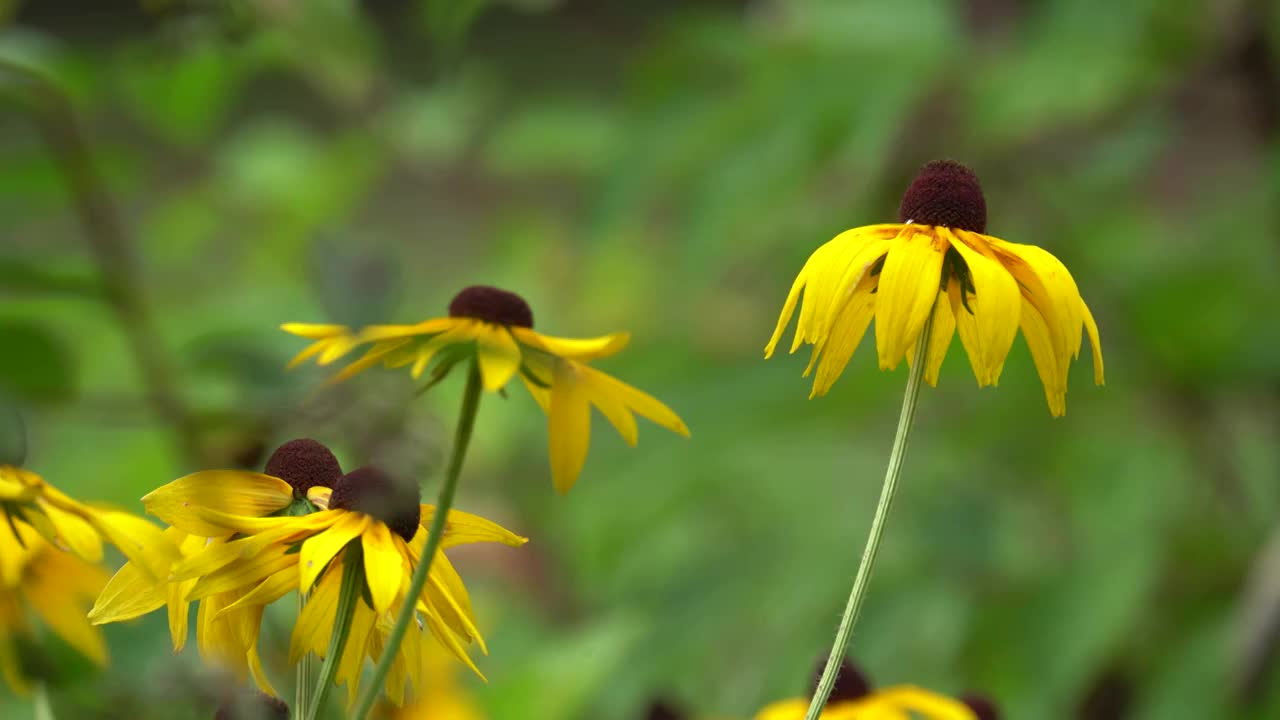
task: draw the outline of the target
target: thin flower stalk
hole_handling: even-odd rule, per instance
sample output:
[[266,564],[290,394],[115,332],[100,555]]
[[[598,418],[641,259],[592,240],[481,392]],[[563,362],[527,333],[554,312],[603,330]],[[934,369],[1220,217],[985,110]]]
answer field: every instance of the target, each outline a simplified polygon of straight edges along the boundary
[[329,649],[322,664],[318,683],[307,715],[301,716],[307,720],[315,720],[323,708],[329,691],[333,687],[341,662],[352,624],[357,604],[360,600],[364,569],[361,560],[361,544],[357,541],[352,541],[344,552],[344,557],[342,582],[335,615],[335,627],[330,639]]

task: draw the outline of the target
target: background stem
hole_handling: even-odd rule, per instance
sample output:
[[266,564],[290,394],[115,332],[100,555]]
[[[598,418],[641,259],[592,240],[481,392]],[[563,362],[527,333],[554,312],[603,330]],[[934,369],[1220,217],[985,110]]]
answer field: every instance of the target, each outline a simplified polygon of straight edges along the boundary
[[932,318],[931,312],[920,333],[905,392],[896,433],[878,503],[860,565],[827,662],[804,720],[817,720],[833,689],[863,603],[899,478],[925,369]]
[[355,720],[362,720],[367,717],[378,697],[405,634],[415,615],[416,598],[420,595],[428,577],[431,564],[438,549],[452,504],[461,470],[476,418],[482,387],[477,361],[472,359],[468,373],[453,449],[428,532],[426,542],[395,624],[389,635],[370,682],[365,687],[351,717]]

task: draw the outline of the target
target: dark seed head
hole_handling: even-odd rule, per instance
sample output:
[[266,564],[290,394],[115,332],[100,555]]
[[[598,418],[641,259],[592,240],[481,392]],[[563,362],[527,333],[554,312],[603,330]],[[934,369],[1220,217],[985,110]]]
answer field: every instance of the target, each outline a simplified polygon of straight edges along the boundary
[[1000,715],[998,709],[993,701],[983,696],[972,694],[967,694],[960,699],[968,708],[974,712],[978,720],[999,720]]
[[[850,661],[846,658],[841,663],[834,687],[829,699],[829,703],[857,700],[871,693],[872,687],[870,680]],[[828,658],[824,656],[819,660],[815,671],[811,690],[816,689],[826,668]]]
[[262,693],[258,693],[251,697],[245,698],[230,698],[222,703],[215,713],[214,720],[289,720],[290,710],[286,702],[279,698]]
[[453,317],[465,317],[477,319],[501,325],[529,328],[533,328],[533,313],[527,302],[517,294],[489,286],[469,286],[456,295],[449,305],[449,315]]
[[686,717],[685,714],[678,711],[671,705],[664,701],[658,700],[651,704],[645,717],[646,720],[682,720]]
[[265,464],[265,473],[284,480],[292,486],[296,497],[305,499],[308,489],[317,486],[330,487],[343,473],[336,458],[328,448],[315,440],[303,438],[289,441],[278,447]]
[[418,530],[421,515],[419,490],[416,484],[399,481],[378,468],[366,465],[341,477],[334,484],[328,507],[365,513],[379,520],[404,539],[409,542]]
[[930,162],[923,166],[903,196],[899,210],[899,221],[934,226],[941,226],[981,233],[985,232],[987,219],[985,199],[977,176],[968,167],[956,162],[947,160]]

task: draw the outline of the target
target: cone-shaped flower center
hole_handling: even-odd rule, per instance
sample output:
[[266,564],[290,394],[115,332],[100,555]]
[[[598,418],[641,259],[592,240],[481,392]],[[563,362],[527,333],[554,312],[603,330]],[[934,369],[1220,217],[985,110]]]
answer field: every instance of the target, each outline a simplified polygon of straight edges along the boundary
[[904,194],[899,210],[899,222],[911,221],[917,224],[947,227],[981,233],[985,232],[987,219],[985,199],[978,178],[968,167],[953,161],[933,161],[923,166],[912,183]]
[[999,720],[999,712],[994,702],[987,698],[975,695],[967,695],[962,698],[962,702],[977,716],[978,720]]
[[654,702],[650,707],[646,716],[646,720],[680,720],[685,716],[678,712],[670,705],[663,701],[659,700]]
[[305,498],[308,490],[314,486],[330,487],[343,473],[335,456],[326,446],[312,439],[302,438],[288,441],[277,448],[268,460],[265,467],[265,473],[286,481],[292,486],[296,497]]
[[[869,679],[849,660],[845,659],[841,663],[834,688],[829,698],[829,703],[857,700],[871,693],[872,687]],[[813,687],[816,688],[826,667],[827,658],[823,657],[819,662],[815,671]]]
[[527,302],[517,294],[489,286],[478,286],[465,287],[449,304],[449,315],[455,317],[468,317],[502,325],[533,328],[533,313]]
[[411,540],[418,529],[421,517],[419,488],[414,483],[398,481],[377,467],[365,466],[343,476],[334,483],[328,507],[364,513],[380,520],[407,542]]

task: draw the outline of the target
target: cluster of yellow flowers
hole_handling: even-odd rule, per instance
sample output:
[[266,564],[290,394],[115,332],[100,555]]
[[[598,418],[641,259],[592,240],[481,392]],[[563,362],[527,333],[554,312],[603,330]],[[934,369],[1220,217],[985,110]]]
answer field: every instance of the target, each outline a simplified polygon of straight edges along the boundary
[[[479,675],[468,649],[487,650],[466,588],[444,551],[465,543],[525,544],[524,538],[484,518],[451,508],[477,405],[484,392],[502,393],[517,376],[548,417],[550,474],[557,492],[569,492],[582,473],[590,439],[591,410],[594,406],[630,446],[637,444],[637,415],[682,436],[690,435],[685,423],[661,401],[591,366],[625,348],[625,332],[580,340],[537,333],[528,303],[514,293],[480,285],[458,292],[445,316],[410,325],[379,325],[358,329],[335,325],[285,324],[283,330],[311,341],[290,366],[313,360],[323,367],[361,351],[332,378],[337,382],[379,365],[428,376],[428,388],[463,367],[468,380],[453,453],[437,505],[422,503],[417,485],[370,465],[345,472],[329,448],[312,439],[294,439],[276,448],[262,471],[206,470],[169,482],[141,499],[146,511],[169,526],[163,529],[125,511],[73,501],[30,470],[0,465],[0,499],[8,524],[0,530],[0,671],[16,690],[27,687],[18,644],[34,616],[92,660],[104,664],[108,652],[96,625],[128,620],[165,607],[175,652],[186,644],[190,603],[198,603],[196,637],[200,655],[271,697],[277,696],[257,649],[264,608],[296,592],[301,605],[287,652],[292,665],[313,657],[324,662],[315,692],[297,695],[297,716],[315,718],[329,687],[346,685],[348,705],[362,719],[380,694],[403,709],[399,718],[479,718],[478,710],[452,689],[449,656]],[[904,197],[900,223],[850,229],[816,251],[796,278],[765,354],[772,354],[798,307],[799,321],[791,351],[810,343],[814,395],[825,395],[842,372],[873,319],[880,367],[891,370],[905,357],[933,385],[952,338],[958,333],[979,385],[996,385],[1017,330],[1027,339],[1052,414],[1064,414],[1067,368],[1089,334],[1098,383],[1103,371],[1096,324],[1065,267],[1044,250],[986,236],[985,204],[973,173],[953,162],[927,165]],[[828,720],[923,717],[933,720],[992,720],[995,706],[980,699],[953,700],[909,685],[875,691],[860,673],[848,667],[825,674],[832,704],[808,710]],[[805,717],[808,699],[794,699],[768,705],[755,720],[789,720]],[[116,546],[129,560],[109,581],[100,567],[104,541]],[[366,658],[376,663],[370,690],[360,693]]]

